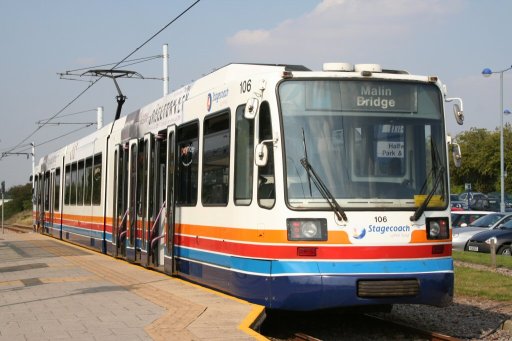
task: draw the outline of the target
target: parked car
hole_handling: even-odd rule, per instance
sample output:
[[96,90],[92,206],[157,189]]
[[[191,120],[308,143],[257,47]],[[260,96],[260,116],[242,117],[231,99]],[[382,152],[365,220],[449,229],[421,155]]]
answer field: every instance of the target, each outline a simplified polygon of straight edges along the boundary
[[499,197],[497,197],[490,193],[491,194],[487,194],[489,205],[489,210],[497,212],[500,212],[500,203],[501,201]]
[[[490,202],[491,206],[493,206],[493,203],[497,208],[496,212],[500,210],[501,197],[501,193],[497,192],[491,192],[486,194]],[[508,209],[512,209],[512,198],[509,194],[505,193],[504,194],[505,204],[505,208]]]
[[463,192],[458,197],[459,201],[466,202],[469,207],[469,209],[474,210],[490,210],[490,205],[488,197],[484,194],[480,192]]
[[494,241],[495,246],[496,254],[503,255],[511,256],[512,254],[511,248],[512,240],[512,221],[509,221],[504,224],[500,225],[494,229],[481,232],[474,235],[470,238],[468,242],[465,250],[469,251],[487,253],[491,253],[491,242]]
[[481,217],[470,224],[466,227],[456,228],[452,229],[452,248],[456,250],[464,250],[469,239],[474,235],[480,232],[493,229],[500,225],[505,223],[512,219],[512,212],[501,213],[497,212],[493,212]]
[[450,201],[451,211],[457,211],[468,210],[469,208],[468,203],[464,201],[460,201],[459,199],[459,195],[457,194],[450,194]]
[[452,228],[455,228],[466,227],[472,223],[476,220],[485,215],[487,215],[491,213],[490,211],[453,211],[451,214],[451,220]]

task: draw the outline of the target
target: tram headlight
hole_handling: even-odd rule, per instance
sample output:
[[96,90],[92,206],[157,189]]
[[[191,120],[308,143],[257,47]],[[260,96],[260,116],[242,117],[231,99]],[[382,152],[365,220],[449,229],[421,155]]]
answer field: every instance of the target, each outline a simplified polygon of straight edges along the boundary
[[427,239],[433,240],[438,239],[449,239],[448,218],[426,218],[426,225]]
[[288,240],[293,241],[322,241],[327,240],[327,224],[326,219],[316,219],[310,218],[298,219],[288,218],[287,221],[287,230]]
[[430,237],[435,238],[437,238],[438,237],[440,233],[440,228],[441,230],[439,223],[436,221],[434,221],[429,224],[429,233]]

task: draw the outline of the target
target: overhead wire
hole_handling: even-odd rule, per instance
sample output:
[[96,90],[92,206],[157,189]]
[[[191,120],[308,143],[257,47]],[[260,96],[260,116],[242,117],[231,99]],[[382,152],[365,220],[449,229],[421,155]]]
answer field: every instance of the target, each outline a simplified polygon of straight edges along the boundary
[[[90,109],[68,114],[58,116],[61,117],[59,118],[72,116],[76,115],[89,112],[97,111],[97,109],[95,107],[94,109]],[[44,121],[48,121],[51,119],[43,119],[38,121],[37,120],[36,124],[40,124]]]
[[[4,154],[12,152],[19,147],[52,120],[61,114],[65,110],[75,102],[93,86],[105,76],[99,76],[96,80],[92,81],[87,87],[76,96],[61,109],[47,120],[44,124],[41,125],[25,138],[13,147],[12,147],[0,156],[0,160],[4,158]],[[116,63],[112,68],[112,70],[114,69],[126,61],[133,55],[162,32],[184,15],[202,0],[197,0],[184,10],[172,20],[164,26],[125,57],[120,61]],[[63,136],[69,135],[70,133]]]
[[[57,73],[60,77],[60,79],[67,80],[86,82],[90,83],[90,80],[84,80],[80,78],[84,76],[84,72],[80,72],[86,70],[88,71],[100,68],[118,64],[116,63],[109,63],[105,64],[70,70],[63,72]],[[142,63],[151,61],[159,58],[163,58],[163,55],[154,55],[156,56],[145,57],[136,59],[126,60],[124,63],[126,64],[116,66],[110,69],[111,70],[117,69],[119,67],[125,67],[135,65]],[[147,79],[156,80],[162,80],[162,78],[152,77],[142,77],[142,79],[149,80]]]
[[113,69],[125,61],[139,50],[158,35],[168,27],[180,18],[196,5],[196,4],[200,2],[202,0],[196,0],[196,1],[183,11],[176,17],[167,24],[161,29],[143,43],[127,56],[113,67]]
[[[95,84],[102,78],[99,78],[93,82],[88,86],[81,92],[76,96],[61,109],[43,124],[41,125],[37,128],[30,134],[20,142],[5,153],[8,153],[13,152],[17,148],[23,143],[25,142],[46,125],[50,121],[56,117],[65,110],[79,98]],[[0,160],[5,156],[2,156],[4,155],[0,156]]]
[[[71,134],[87,128],[95,124],[96,123],[86,123],[85,125],[87,126],[78,128],[64,134],[58,136],[46,141],[37,143],[36,146],[39,147]],[[30,143],[19,147],[26,147],[23,149],[19,149],[18,152],[28,152],[32,148],[32,144]],[[4,152],[6,153],[2,153],[2,154],[6,154],[9,152]]]
[[69,135],[76,132],[89,127],[95,124],[96,123],[87,123],[85,127],[81,127],[64,134],[46,141],[38,143],[37,146],[41,146],[54,141],[61,138]]
[[[59,73],[60,75],[64,75],[75,72],[80,71],[93,69],[118,64],[118,62],[112,62],[114,63],[109,63],[100,65],[87,67],[85,68],[81,68],[70,70],[67,71],[63,73]],[[153,60],[162,57],[162,55],[157,55],[153,56],[145,57],[129,60],[124,61],[126,62],[130,62],[132,64],[127,64],[122,66],[127,66],[144,62]],[[119,65],[115,66],[118,67]]]

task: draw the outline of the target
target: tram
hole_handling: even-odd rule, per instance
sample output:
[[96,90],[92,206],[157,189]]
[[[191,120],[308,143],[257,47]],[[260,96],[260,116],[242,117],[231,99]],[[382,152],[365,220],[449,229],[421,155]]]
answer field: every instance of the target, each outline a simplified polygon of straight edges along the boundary
[[447,141],[444,102],[459,101],[454,107],[457,121],[462,124],[462,100],[447,97],[446,89],[437,77],[412,75],[404,71],[384,69],[376,64],[325,63],[322,72],[297,65],[229,64],[167,95],[40,159],[34,174],[34,226],[42,233],[203,285],[272,309],[307,311],[340,307],[375,306],[407,303],[446,306],[452,301],[454,280],[451,240],[448,162],[453,145]]

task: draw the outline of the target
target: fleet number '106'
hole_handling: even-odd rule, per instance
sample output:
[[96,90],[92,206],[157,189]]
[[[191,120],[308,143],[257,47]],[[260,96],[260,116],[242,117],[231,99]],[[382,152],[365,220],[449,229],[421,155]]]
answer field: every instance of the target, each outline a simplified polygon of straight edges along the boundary
[[385,216],[375,216],[374,218],[376,223],[388,222],[387,221],[387,217]]
[[241,94],[252,91],[251,90],[251,79],[247,80],[245,80],[240,83],[240,92]]

